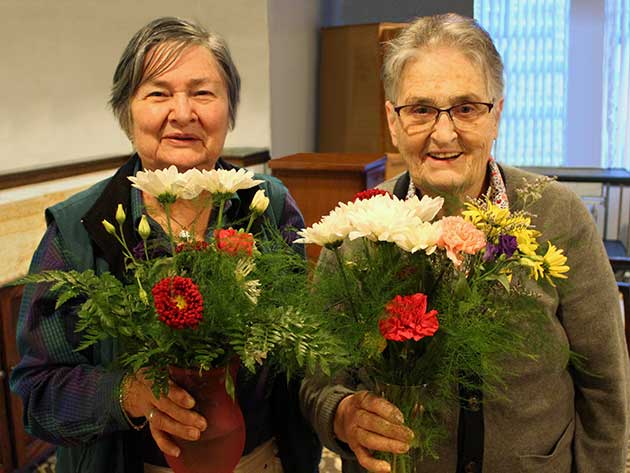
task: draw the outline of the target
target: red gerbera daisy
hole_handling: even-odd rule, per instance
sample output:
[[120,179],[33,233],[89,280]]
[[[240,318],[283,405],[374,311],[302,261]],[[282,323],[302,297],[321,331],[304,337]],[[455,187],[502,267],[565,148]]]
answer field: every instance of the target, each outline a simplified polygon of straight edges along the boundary
[[197,285],[189,278],[175,276],[171,278],[165,278],[158,282],[152,289],[154,303],[159,320],[174,329],[193,328],[197,327],[202,318],[203,312],[203,299]]
[[437,317],[437,310],[432,310],[426,313],[427,303],[427,298],[425,294],[419,293],[407,296],[397,296],[387,304],[385,308],[390,316],[379,321],[379,328],[381,333],[385,339],[396,341],[404,341],[412,339],[417,341],[427,336],[431,336],[437,331],[439,324]]

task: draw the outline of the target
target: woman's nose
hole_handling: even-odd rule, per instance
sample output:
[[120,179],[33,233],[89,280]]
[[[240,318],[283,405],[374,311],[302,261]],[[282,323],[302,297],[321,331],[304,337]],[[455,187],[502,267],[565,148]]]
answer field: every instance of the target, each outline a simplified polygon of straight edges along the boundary
[[437,118],[433,128],[431,136],[435,141],[443,143],[447,143],[457,138],[457,133],[453,121],[448,113],[441,113]]
[[170,112],[169,119],[176,122],[184,124],[195,120],[196,116],[190,99],[187,94],[175,94],[172,101],[172,107]]

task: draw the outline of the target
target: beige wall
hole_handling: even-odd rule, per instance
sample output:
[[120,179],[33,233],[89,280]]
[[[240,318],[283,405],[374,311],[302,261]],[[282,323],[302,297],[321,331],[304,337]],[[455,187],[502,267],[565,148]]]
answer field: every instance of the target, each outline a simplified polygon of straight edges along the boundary
[[300,152],[311,152],[315,150],[316,121],[318,102],[317,98],[319,30],[319,19],[320,11],[319,2],[314,0],[269,0],[268,7],[269,15],[271,123],[271,151],[273,158]]
[[0,5],[0,89],[2,97],[0,120],[0,173],[125,153],[131,149],[126,137],[119,129],[107,106],[111,78],[118,59],[127,41],[138,28],[156,16],[175,15],[193,19],[226,37],[243,80],[243,95],[236,128],[228,138],[227,146],[270,146],[270,117],[269,54],[267,0],[135,0],[131,2],[119,0],[100,1],[92,0],[1,0]]

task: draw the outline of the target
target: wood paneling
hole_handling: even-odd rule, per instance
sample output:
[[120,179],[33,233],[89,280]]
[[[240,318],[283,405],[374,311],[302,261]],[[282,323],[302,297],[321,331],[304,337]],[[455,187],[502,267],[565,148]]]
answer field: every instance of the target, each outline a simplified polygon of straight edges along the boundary
[[[382,182],[384,178],[386,159],[385,155],[377,153],[302,153],[271,160],[269,164],[273,174],[283,181],[295,199],[304,216],[306,225],[309,226],[318,221],[339,203],[348,201],[358,192],[375,186]],[[313,245],[308,245],[307,252],[309,259],[313,260],[317,258],[320,249]]]

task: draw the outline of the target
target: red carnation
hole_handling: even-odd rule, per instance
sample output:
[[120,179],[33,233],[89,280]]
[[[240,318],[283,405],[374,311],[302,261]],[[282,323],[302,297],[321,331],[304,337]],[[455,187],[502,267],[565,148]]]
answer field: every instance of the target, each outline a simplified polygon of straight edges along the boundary
[[183,251],[202,251],[206,250],[209,246],[208,242],[202,241],[187,242],[183,242],[178,244],[176,248],[176,253],[180,253]]
[[254,238],[251,233],[243,232],[239,232],[231,228],[229,229],[214,230],[214,236],[216,240],[217,249],[234,256],[245,254],[251,257],[254,244]]
[[361,191],[355,194],[353,201],[355,202],[361,200],[366,200],[378,195],[392,195],[388,192],[380,189],[366,189],[368,190]]
[[390,316],[379,321],[379,329],[384,338],[388,340],[399,341],[404,341],[412,339],[418,341],[426,336],[431,336],[437,331],[439,324],[437,317],[437,310],[432,310],[426,313],[427,305],[427,295],[420,293],[407,296],[397,296],[387,304],[385,308]]
[[154,303],[159,320],[163,322],[170,327],[175,329],[192,328],[196,328],[202,318],[203,312],[203,299],[198,287],[191,279],[178,276],[170,278],[165,278],[158,282],[152,289]]

